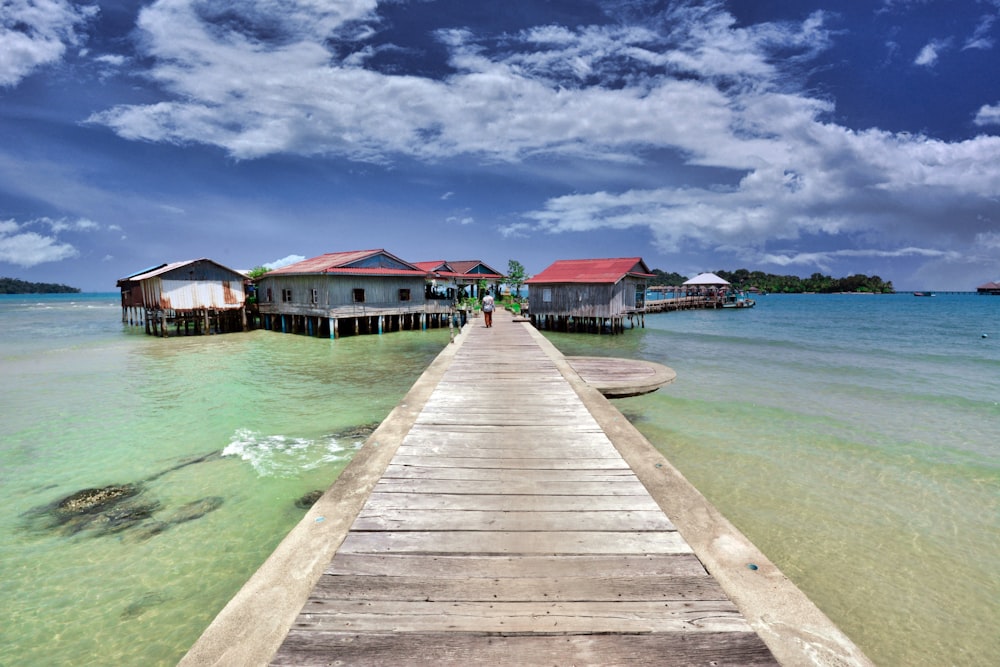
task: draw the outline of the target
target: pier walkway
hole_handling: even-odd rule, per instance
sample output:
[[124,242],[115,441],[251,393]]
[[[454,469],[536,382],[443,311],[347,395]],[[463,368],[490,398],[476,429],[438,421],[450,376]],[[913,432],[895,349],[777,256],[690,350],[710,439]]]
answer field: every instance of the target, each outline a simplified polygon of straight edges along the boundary
[[[717,513],[537,331],[499,311],[492,329],[473,319],[360,451],[344,473],[201,638],[180,664],[367,665],[659,665],[868,664],[863,655],[755,548]],[[667,515],[686,512],[699,555]],[[722,584],[732,589],[750,615],[740,610]],[[709,575],[706,563],[723,576]]]

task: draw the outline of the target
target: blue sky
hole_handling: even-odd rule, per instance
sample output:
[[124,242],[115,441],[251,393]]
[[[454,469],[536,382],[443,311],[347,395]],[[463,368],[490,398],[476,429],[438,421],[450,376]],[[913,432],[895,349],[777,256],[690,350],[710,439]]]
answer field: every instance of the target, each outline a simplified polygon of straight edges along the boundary
[[115,279],[160,262],[209,257],[237,270],[335,251],[382,248],[411,261],[480,259],[503,271],[514,258],[535,274],[557,259],[642,256],[650,267],[691,275],[707,270],[744,268],[782,274],[877,274],[900,289],[968,290],[1000,276],[1000,0],[756,0],[749,2],[607,0],[389,0],[177,0],[98,2],[6,0],[0,6],[0,276],[70,284],[88,291],[114,291]]

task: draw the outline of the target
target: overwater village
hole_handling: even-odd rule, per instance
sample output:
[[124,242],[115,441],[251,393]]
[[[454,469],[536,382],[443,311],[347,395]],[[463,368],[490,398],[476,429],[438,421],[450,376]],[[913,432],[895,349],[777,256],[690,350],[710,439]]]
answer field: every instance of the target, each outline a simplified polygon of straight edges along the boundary
[[695,308],[750,308],[755,301],[715,274],[704,273],[676,287],[650,286],[652,273],[641,257],[559,260],[523,283],[530,289],[527,301],[516,297],[502,272],[480,260],[408,262],[383,249],[327,253],[267,272],[253,280],[246,272],[233,269],[207,258],[161,264],[119,279],[123,323],[144,328],[147,334],[162,337],[236,332],[259,329],[335,339],[345,336],[447,327],[477,316],[483,297],[490,293],[518,317],[541,329],[601,333],[621,333],[628,327],[644,326],[646,313]]

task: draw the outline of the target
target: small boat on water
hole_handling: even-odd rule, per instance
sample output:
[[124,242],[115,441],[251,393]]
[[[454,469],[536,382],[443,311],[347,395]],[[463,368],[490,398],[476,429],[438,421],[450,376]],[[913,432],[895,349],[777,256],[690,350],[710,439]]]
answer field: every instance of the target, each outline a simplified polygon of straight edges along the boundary
[[915,291],[913,294],[917,297],[933,297],[936,295],[932,292]]
[[750,308],[754,307],[756,303],[754,299],[749,298],[746,292],[728,292],[723,296],[722,308]]

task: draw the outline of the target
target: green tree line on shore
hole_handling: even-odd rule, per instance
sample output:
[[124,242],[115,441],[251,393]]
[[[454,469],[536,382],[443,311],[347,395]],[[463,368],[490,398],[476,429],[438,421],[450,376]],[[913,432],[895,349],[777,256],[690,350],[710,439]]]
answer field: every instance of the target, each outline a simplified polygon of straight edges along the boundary
[[[791,275],[776,275],[742,268],[735,271],[718,270],[713,272],[739,289],[756,288],[764,292],[773,293],[805,293],[809,292],[822,293],[854,292],[891,293],[895,291],[891,281],[883,281],[882,277],[859,274],[838,278],[816,273],[807,278]],[[689,278],[673,272],[667,273],[655,268],[651,284],[658,285],[679,286]]]
[[80,289],[61,284],[47,283],[35,283],[7,277],[0,277],[0,294],[30,294],[53,293],[80,293]]

